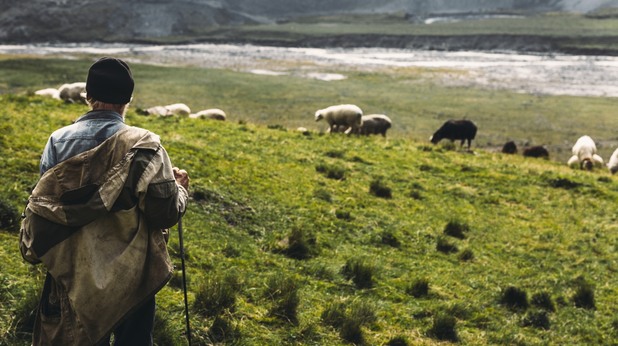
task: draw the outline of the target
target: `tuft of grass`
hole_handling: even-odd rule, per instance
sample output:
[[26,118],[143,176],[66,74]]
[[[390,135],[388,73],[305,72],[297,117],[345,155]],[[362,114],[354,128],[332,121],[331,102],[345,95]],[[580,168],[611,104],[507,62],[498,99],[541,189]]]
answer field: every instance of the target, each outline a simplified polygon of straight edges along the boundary
[[1,199],[0,200],[0,229],[3,229],[11,231],[19,231],[20,223],[21,218],[19,213],[13,206]]
[[474,252],[470,249],[465,249],[458,255],[458,259],[463,262],[465,262],[472,261],[474,258]]
[[231,244],[227,244],[222,250],[222,254],[228,258],[236,258],[240,257],[241,253],[241,251],[237,245]]
[[331,203],[333,202],[333,198],[331,194],[327,190],[319,188],[315,190],[313,196],[318,199],[322,200],[326,202]]
[[409,344],[405,336],[395,336],[395,337],[389,340],[386,344],[386,346],[408,346]]
[[452,316],[443,313],[439,313],[438,315],[434,317],[432,327],[427,331],[427,335],[438,340],[442,341],[459,342],[459,337],[457,332],[456,323],[456,319]]
[[594,289],[593,285],[588,282],[584,279],[580,277],[576,282],[575,292],[571,299],[576,307],[586,309],[592,310],[596,309],[595,300]]
[[169,314],[163,313],[158,308],[155,314],[155,319],[153,331],[153,336],[154,344],[159,345],[176,345],[180,343],[177,334],[175,330],[169,321],[171,317]]
[[390,199],[392,198],[392,189],[385,184],[382,178],[375,178],[370,184],[370,188],[369,190],[371,194],[381,198]]
[[527,292],[524,290],[514,286],[510,286],[503,290],[500,300],[500,302],[508,308],[514,310],[523,310],[527,309],[529,305]]
[[470,228],[467,224],[457,220],[452,220],[447,223],[447,224],[444,229],[444,234],[453,237],[460,239],[465,239],[466,237],[465,233],[467,233],[470,229]]
[[531,305],[532,305],[550,312],[555,312],[556,308],[553,300],[551,296],[548,292],[539,292],[534,294],[533,294],[531,298]]
[[332,302],[325,307],[321,314],[321,318],[322,322],[333,327],[337,329],[342,326],[346,318],[346,307],[344,303],[339,301],[335,301],[337,302]]
[[280,275],[274,275],[267,281],[266,295],[273,303],[270,314],[274,316],[285,320],[293,324],[298,324],[298,307],[300,302],[299,289],[299,285],[296,279]]
[[551,325],[549,317],[547,311],[540,310],[542,311],[531,311],[527,313],[522,322],[523,327],[532,327],[545,330],[549,330]]
[[315,238],[308,238],[303,230],[295,228],[297,229],[293,229],[286,239],[287,247],[282,250],[281,252],[290,258],[299,260],[303,260],[307,259],[311,257],[313,252],[313,248],[315,245]]
[[364,289],[373,287],[374,283],[374,279],[376,268],[363,259],[354,258],[352,259],[348,259],[345,264],[341,271],[344,277],[349,280],[352,280],[355,285],[358,289]]
[[323,154],[326,156],[332,158],[344,158],[345,156],[345,152],[340,150],[329,150]]
[[193,309],[200,314],[209,317],[214,317],[226,311],[234,311],[238,293],[240,289],[240,280],[238,276],[235,272],[230,272],[223,275],[218,275],[208,276],[205,281],[199,285],[195,294],[195,299],[193,303]]
[[9,330],[15,340],[31,340],[40,298],[40,293],[41,289],[39,287],[27,288],[23,293],[25,295],[20,299],[17,300],[12,309],[12,315],[14,316]]
[[413,296],[413,297],[418,298],[427,296],[429,292],[429,283],[428,279],[424,278],[418,278],[414,280],[406,287],[406,293]]
[[240,331],[234,326],[225,318],[221,316],[216,316],[212,324],[208,330],[207,335],[208,338],[211,342],[229,345],[234,344],[240,339]]
[[354,218],[351,215],[350,211],[346,210],[337,209],[335,212],[335,217],[338,219],[343,220],[350,221]]
[[380,235],[380,240],[381,244],[389,246],[395,248],[400,248],[401,246],[401,242],[393,231],[388,230],[384,230]]
[[364,344],[365,338],[361,327],[365,325],[370,325],[376,322],[377,319],[374,306],[366,301],[355,301],[347,307],[344,303],[340,302],[331,303],[326,308],[321,315],[322,322],[338,330],[342,339],[348,342],[356,344]]
[[319,163],[321,164],[316,165],[316,171],[323,174],[325,176],[330,179],[339,180],[344,180],[345,178],[346,171],[344,167],[334,165],[330,165],[323,163]]
[[436,249],[436,250],[447,254],[457,252],[458,250],[457,246],[448,241],[445,237],[440,236],[437,238]]

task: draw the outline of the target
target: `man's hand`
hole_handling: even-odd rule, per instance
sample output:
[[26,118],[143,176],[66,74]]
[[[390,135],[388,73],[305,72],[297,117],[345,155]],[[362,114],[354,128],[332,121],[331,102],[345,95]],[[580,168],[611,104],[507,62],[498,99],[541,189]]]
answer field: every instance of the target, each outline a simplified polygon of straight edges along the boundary
[[177,167],[173,167],[173,172],[177,183],[182,186],[183,186],[187,191],[189,187],[189,183],[190,179],[187,172],[184,170],[180,169]]

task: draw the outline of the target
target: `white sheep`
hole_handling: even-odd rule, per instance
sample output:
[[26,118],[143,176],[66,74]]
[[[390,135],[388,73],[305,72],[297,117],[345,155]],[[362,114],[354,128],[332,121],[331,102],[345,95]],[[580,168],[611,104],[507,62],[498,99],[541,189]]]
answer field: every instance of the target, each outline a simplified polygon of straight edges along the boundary
[[60,99],[66,102],[73,103],[86,103],[85,95],[86,91],[86,82],[76,82],[74,83],[63,84],[59,89],[59,95]]
[[362,115],[362,124],[359,130],[359,133],[364,135],[377,134],[381,134],[384,138],[388,129],[392,127],[392,122],[390,118],[383,114],[372,114],[368,115]]
[[616,149],[612,154],[607,165],[609,170],[611,174],[616,174],[614,173],[618,172],[618,149]]
[[190,118],[201,119],[211,119],[225,121],[226,119],[226,114],[223,110],[215,108],[211,108],[213,109],[208,109],[200,111],[196,113],[192,114],[189,115]]
[[591,170],[595,166],[603,166],[603,160],[600,156],[596,154],[597,150],[594,142],[591,137],[586,135],[579,138],[576,142],[572,149],[573,156],[569,159],[567,163],[569,167],[575,168],[578,166],[582,169]]
[[346,134],[353,133],[357,133],[362,124],[362,120],[363,112],[358,106],[349,104],[342,104],[328,107],[315,112],[315,122],[324,119],[329,125],[328,133],[337,132],[337,128],[342,127],[348,127],[345,131]]
[[60,93],[58,89],[52,88],[44,88],[46,89],[42,89],[35,91],[35,93],[33,94],[46,97],[50,97],[54,99],[60,100]]
[[177,104],[173,104],[164,106],[168,111],[170,116],[182,116],[187,117],[191,114],[191,110],[190,109],[186,104],[180,103],[175,103]]
[[189,116],[191,112],[189,107],[182,103],[173,104],[164,106],[155,106],[145,109],[137,109],[136,112],[142,115],[154,115],[163,117],[176,116]]

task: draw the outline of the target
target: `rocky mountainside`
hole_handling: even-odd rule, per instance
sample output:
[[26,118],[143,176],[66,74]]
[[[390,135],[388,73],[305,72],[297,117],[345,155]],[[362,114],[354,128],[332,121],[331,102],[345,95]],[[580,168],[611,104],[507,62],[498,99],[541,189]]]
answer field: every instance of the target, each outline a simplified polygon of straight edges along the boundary
[[534,13],[544,11],[589,11],[608,6],[618,6],[618,0],[334,0],[143,0],[0,0],[0,43],[49,42],[77,42],[96,41],[121,42],[147,40],[152,38],[182,36],[189,37],[194,34],[222,26],[262,23],[270,23],[292,19],[301,16],[314,16],[328,14],[357,13],[381,13],[404,12],[410,14],[411,18],[420,18],[435,14],[515,12],[520,13]]

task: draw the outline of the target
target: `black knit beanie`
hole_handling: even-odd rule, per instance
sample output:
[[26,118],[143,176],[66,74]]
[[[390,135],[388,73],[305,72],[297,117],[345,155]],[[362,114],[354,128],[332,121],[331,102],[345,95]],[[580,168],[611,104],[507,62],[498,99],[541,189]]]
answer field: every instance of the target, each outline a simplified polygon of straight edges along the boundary
[[112,104],[126,104],[130,102],[134,87],[134,81],[129,67],[126,62],[119,59],[107,57],[103,57],[94,63],[89,69],[86,86],[87,96],[99,101]]

